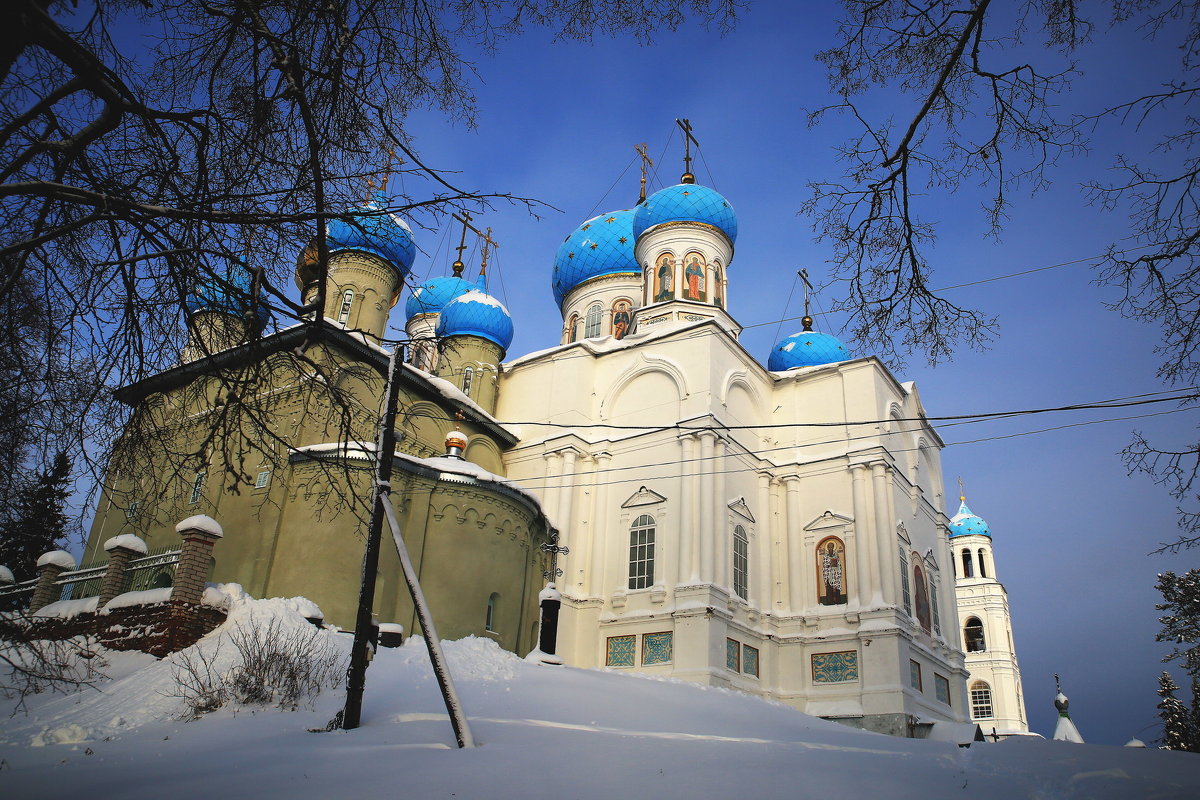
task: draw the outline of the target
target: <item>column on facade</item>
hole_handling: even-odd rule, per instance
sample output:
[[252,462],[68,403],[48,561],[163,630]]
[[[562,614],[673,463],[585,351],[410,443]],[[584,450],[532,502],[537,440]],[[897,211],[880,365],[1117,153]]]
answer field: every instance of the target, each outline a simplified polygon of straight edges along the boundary
[[[562,452],[553,452],[545,455],[545,470],[541,500],[543,509],[547,515],[551,517],[554,524],[562,528],[564,523],[556,517],[558,512],[562,467]],[[565,536],[566,530],[559,531]]]
[[773,607],[771,601],[773,580],[770,548],[772,540],[772,516],[770,512],[770,476],[766,473],[758,473],[757,523],[755,533],[755,549],[750,562],[752,566],[750,574],[750,596],[759,609],[767,611]]
[[712,511],[714,522],[713,553],[713,582],[732,591],[731,571],[729,565],[731,558],[731,534],[729,530],[726,496],[725,455],[728,444],[719,437],[714,444],[714,457],[711,468],[714,486]]
[[608,465],[611,460],[611,455],[605,451],[595,455],[596,463],[593,510],[591,525],[590,592],[590,596],[601,596],[607,591],[606,582],[606,544],[610,529],[609,520],[609,482]]
[[691,434],[685,434],[680,437],[681,459],[681,497],[679,517],[679,582],[685,584],[695,583],[697,579],[696,568],[696,543],[697,533],[695,521],[696,491],[696,469],[693,461],[695,449],[695,437]]
[[796,476],[789,476],[784,479],[786,490],[786,520],[784,529],[788,562],[787,578],[789,611],[794,614],[799,614],[803,606],[803,566],[802,562],[803,544],[803,534],[800,516],[800,479]]
[[894,529],[894,522],[889,510],[889,498],[890,490],[886,465],[880,461],[872,464],[872,485],[881,577],[879,584],[883,603],[899,605],[901,601],[896,589],[898,578],[897,540]]
[[576,552],[579,543],[576,539],[577,531],[572,523],[574,497],[575,493],[577,453],[570,448],[563,453],[560,481],[562,485],[559,495],[558,517],[563,543],[572,551],[562,557],[564,562],[562,566],[568,587],[573,585],[572,572],[581,555]]
[[713,550],[715,537],[714,532],[715,521],[711,512],[714,493],[713,458],[716,435],[706,431],[699,434],[700,441],[701,459],[697,466],[701,473],[699,502],[695,505],[702,510],[700,521],[699,568],[699,581],[711,583],[714,579]]
[[598,481],[597,470],[597,457],[584,455],[584,459],[590,462],[592,468],[589,472],[590,487],[581,490],[585,498],[584,519],[578,527],[579,537],[571,546],[572,551],[577,551],[571,561],[575,573],[573,582],[575,587],[574,593],[581,597],[588,596],[588,578],[586,573],[589,563],[589,555],[592,551],[592,543],[597,535],[595,529],[597,520],[596,495]]
[[772,611],[780,611],[784,609],[788,600],[786,593],[787,569],[786,522],[780,488],[782,483],[779,478],[772,476],[769,482],[774,491],[770,491],[770,520],[769,524],[770,542],[771,583],[770,588],[770,607]]
[[858,464],[851,467],[855,537],[855,548],[854,555],[858,588],[855,594],[859,607],[863,608],[869,605],[882,605],[882,600],[879,594],[879,572],[876,548],[871,545],[875,537],[869,524],[870,512],[866,497],[866,478],[867,469],[864,465]]
[[957,603],[955,601],[956,581],[955,576],[955,565],[953,561],[953,551],[950,545],[948,531],[940,525],[938,529],[939,589],[940,594],[942,634],[952,645],[962,648],[963,644],[959,639],[959,635],[950,629],[958,627]]

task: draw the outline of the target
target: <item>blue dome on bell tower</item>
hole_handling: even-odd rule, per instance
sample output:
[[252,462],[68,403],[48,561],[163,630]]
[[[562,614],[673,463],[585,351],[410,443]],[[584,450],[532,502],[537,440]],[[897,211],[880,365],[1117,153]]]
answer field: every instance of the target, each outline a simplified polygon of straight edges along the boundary
[[960,497],[960,508],[957,514],[951,518],[949,528],[951,538],[968,535],[983,535],[991,538],[990,528],[985,521],[970,510],[965,501],[965,497]]
[[449,337],[459,335],[473,335],[493,342],[506,351],[513,339],[514,331],[510,314],[500,301],[488,294],[475,288],[450,301],[441,311],[436,332],[438,337]]
[[737,217],[732,207],[725,198],[713,189],[693,183],[682,183],[662,189],[651,195],[637,206],[632,227],[635,238],[657,225],[669,222],[695,222],[711,226],[721,231],[732,245],[736,240],[738,229]]
[[347,219],[332,219],[327,226],[328,248],[331,254],[343,251],[362,251],[378,256],[393,266],[402,278],[408,274],[415,260],[416,250],[410,227],[399,216],[383,211],[389,206],[386,199],[380,192],[359,211],[352,212]]
[[272,315],[268,306],[260,297],[257,303],[252,303],[252,275],[244,265],[239,263],[232,266],[223,276],[217,277],[207,276],[198,280],[184,300],[185,307],[191,315],[201,311],[220,312],[241,318],[247,316],[253,304],[257,324],[260,328],[265,325]]

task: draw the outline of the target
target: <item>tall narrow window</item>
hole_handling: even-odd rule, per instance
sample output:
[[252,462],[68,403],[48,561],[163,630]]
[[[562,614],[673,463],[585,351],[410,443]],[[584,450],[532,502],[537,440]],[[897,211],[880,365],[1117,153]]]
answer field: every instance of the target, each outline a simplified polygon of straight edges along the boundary
[[908,555],[904,545],[902,543],[899,548],[900,571],[902,595],[903,607],[906,614],[912,617],[912,604]]
[[931,571],[929,584],[930,592],[930,602],[932,613],[932,622],[934,634],[940,636],[942,632],[941,630],[939,604],[938,584],[939,574],[937,571]]
[[496,632],[496,608],[499,598],[499,593],[492,593],[488,599],[486,611],[485,630],[489,632]]
[[920,563],[920,556],[913,552],[914,594],[916,618],[926,633],[931,633],[931,614],[928,584],[924,571]]
[[650,515],[641,515],[634,522],[630,530],[630,547],[628,589],[648,588],[653,583],[655,532],[655,520]]
[[974,577],[974,571],[971,551],[965,548],[962,552],[963,576],[967,578],[971,578]]
[[988,577],[987,574],[985,558],[985,550],[981,547],[978,551],[978,571],[980,579]]
[[964,639],[967,652],[982,652],[986,651],[986,645],[984,629],[982,622],[976,617],[969,617],[966,621],[964,627]]
[[846,594],[845,547],[842,541],[835,537],[828,537],[819,543],[817,549],[817,582],[819,593],[818,602],[823,605],[838,605],[846,603]]
[[466,367],[463,371],[462,389],[463,393],[469,396],[473,385],[474,371],[471,367]]
[[585,338],[591,338],[598,337],[601,332],[601,326],[603,313],[602,308],[599,304],[593,304],[588,310],[586,315],[585,330],[584,334]]
[[990,719],[994,716],[990,686],[986,682],[977,681],[970,686],[970,695],[971,715],[973,719]]
[[566,342],[571,344],[577,340],[578,332],[579,316],[576,314],[572,314],[568,322]]
[[346,323],[349,318],[355,294],[352,289],[348,289],[343,292],[341,305],[338,316],[338,322],[342,323]]
[[734,527],[733,538],[733,586],[735,594],[744,600],[748,598],[748,538],[745,530],[740,524]]
[[201,498],[206,475],[206,471],[201,470],[196,473],[192,486],[189,498],[189,504],[196,504]]

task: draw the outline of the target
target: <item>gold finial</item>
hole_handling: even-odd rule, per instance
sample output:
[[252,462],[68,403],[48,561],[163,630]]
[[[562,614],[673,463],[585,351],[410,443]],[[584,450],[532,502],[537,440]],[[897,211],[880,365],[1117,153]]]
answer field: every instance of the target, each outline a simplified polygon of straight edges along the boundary
[[803,332],[811,332],[813,323],[813,320],[810,313],[810,293],[813,289],[806,269],[803,268],[797,271],[798,278],[803,282],[805,289],[804,303],[805,313],[802,319]]
[[699,148],[699,144],[692,133],[692,129],[689,119],[676,119],[677,124],[683,132],[684,136],[685,150],[684,162],[685,168],[683,175],[681,177],[681,183],[688,184],[695,184],[695,178],[691,168],[692,157],[690,152],[692,143]]
[[456,213],[452,215],[454,219],[461,221],[463,226],[460,238],[460,243],[456,248],[458,254],[456,260],[452,263],[453,275],[456,277],[461,277],[465,266],[462,260],[462,256],[466,247],[465,242],[466,233],[470,225],[471,216],[468,212],[464,211],[461,217]]
[[654,166],[654,163],[648,154],[646,142],[635,146],[635,148],[641,159],[641,173],[640,182],[639,203],[643,202],[646,198],[646,189],[648,172],[648,168]]
[[959,476],[957,480],[959,486],[960,492],[960,502],[965,503],[965,492],[963,479]]
[[364,199],[364,203],[369,203],[374,199],[374,195],[377,188],[374,176],[367,176],[366,181],[366,194]]

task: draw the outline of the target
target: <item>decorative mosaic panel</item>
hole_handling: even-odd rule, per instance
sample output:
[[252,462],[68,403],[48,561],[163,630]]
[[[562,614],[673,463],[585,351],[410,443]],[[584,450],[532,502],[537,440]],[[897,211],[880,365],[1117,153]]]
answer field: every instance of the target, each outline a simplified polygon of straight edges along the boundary
[[935,673],[935,690],[937,700],[947,705],[951,704],[949,683],[948,679],[941,675]]
[[635,667],[636,636],[631,635],[608,637],[607,642],[607,651],[606,666],[615,667]]
[[735,672],[739,671],[740,663],[740,643],[732,639],[727,639],[726,658],[726,664],[727,668]]
[[642,665],[648,665],[670,663],[673,658],[673,634],[668,632],[646,634],[643,636],[642,659]]
[[814,683],[834,683],[855,681],[859,680],[858,656],[857,651],[842,651],[838,652],[815,654],[811,656],[813,679]]
[[759,649],[745,644],[743,647],[742,672],[755,677],[759,677]]

